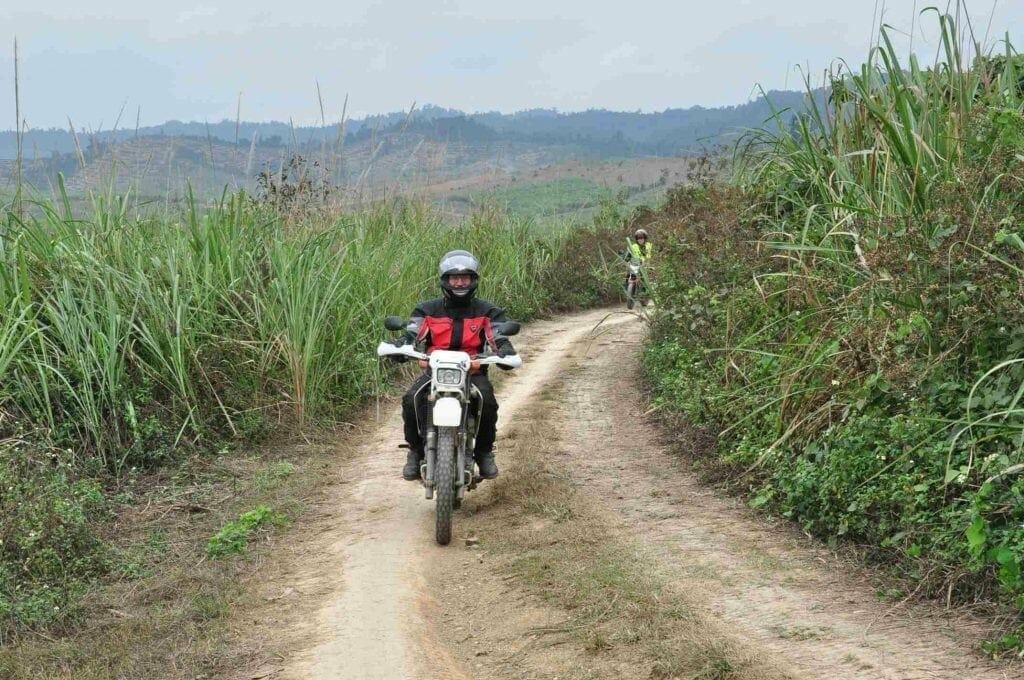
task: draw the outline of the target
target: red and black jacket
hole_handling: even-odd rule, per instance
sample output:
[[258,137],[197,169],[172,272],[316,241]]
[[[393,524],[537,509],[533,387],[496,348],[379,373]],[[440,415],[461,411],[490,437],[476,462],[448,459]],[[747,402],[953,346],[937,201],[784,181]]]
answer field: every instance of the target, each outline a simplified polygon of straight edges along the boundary
[[494,325],[507,322],[504,310],[487,301],[473,298],[465,302],[441,298],[419,303],[412,312],[407,330],[407,337],[417,344],[422,344],[426,353],[438,350],[464,351],[474,357],[482,353],[488,345],[504,354],[513,354],[514,350],[509,339],[496,331]]

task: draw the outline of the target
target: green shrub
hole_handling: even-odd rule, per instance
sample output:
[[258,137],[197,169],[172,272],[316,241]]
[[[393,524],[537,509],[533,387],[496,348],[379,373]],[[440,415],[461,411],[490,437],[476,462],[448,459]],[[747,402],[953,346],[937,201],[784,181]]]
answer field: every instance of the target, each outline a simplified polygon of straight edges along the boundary
[[[1024,177],[1020,170],[1024,106],[1011,45],[1006,59],[979,56],[969,69],[960,55],[948,54],[936,69],[903,68],[886,37],[863,70],[836,74],[830,107],[810,97],[807,110],[790,123],[780,116],[778,131],[752,133],[739,147],[737,187],[677,190],[657,217],[664,251],[658,267],[660,307],[644,363],[658,405],[717,432],[716,458],[751,495],[750,504],[787,516],[826,541],[853,541],[918,584],[913,590],[962,602],[988,598],[1024,607],[1024,308],[1021,303],[1024,287]],[[953,18],[940,18],[948,47],[959,42]]]
[[15,621],[32,627],[63,620],[73,613],[75,600],[84,590],[83,583],[105,572],[109,565],[109,551],[97,532],[97,526],[108,514],[108,503],[97,481],[77,478],[66,453],[57,451],[43,451],[20,444],[0,445],[0,640]]
[[594,307],[620,300],[625,269],[617,259],[616,253],[623,250],[623,230],[621,224],[614,227],[594,226],[573,231],[564,236],[557,252],[547,266],[539,272],[539,283],[547,295],[547,304],[550,309],[562,311]]
[[268,526],[279,526],[287,521],[283,515],[273,512],[268,506],[261,505],[240,515],[239,519],[228,523],[208,540],[206,551],[209,557],[216,559],[238,554],[245,551],[252,536],[259,530]]

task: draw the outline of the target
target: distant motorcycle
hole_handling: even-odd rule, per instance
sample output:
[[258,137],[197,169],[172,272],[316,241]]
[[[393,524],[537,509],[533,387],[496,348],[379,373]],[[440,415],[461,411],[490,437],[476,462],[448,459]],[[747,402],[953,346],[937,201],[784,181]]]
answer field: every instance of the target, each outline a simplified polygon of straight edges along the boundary
[[646,292],[644,284],[644,263],[640,260],[636,258],[630,258],[627,262],[628,270],[626,282],[626,303],[627,309],[632,310],[642,295]]
[[[402,356],[418,360],[421,367],[431,371],[430,391],[427,397],[429,426],[426,432],[421,476],[428,500],[436,497],[436,519],[435,536],[437,544],[446,545],[450,542],[453,510],[459,507],[466,491],[474,489],[481,479],[474,475],[474,448],[482,406],[480,394],[468,379],[470,374],[479,371],[482,366],[496,365],[511,369],[522,367],[522,359],[517,355],[503,357],[490,353],[473,358],[466,352],[437,350],[428,354],[418,351],[413,344],[398,346],[386,341],[379,344],[377,354],[382,357]],[[406,322],[400,317],[390,316],[385,319],[385,329],[395,332],[405,330]],[[520,324],[508,321],[498,329],[501,335],[512,336],[519,332]]]

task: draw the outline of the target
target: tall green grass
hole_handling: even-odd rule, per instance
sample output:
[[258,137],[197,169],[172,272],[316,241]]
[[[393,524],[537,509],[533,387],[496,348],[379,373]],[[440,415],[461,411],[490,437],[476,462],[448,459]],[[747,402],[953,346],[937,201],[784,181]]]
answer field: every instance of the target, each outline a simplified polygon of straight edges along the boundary
[[938,57],[929,67],[900,57],[885,28],[863,67],[837,66],[822,98],[809,85],[806,110],[778,113],[769,129],[751,131],[736,148],[737,190],[681,191],[660,220],[675,227],[658,274],[664,310],[647,363],[661,402],[720,432],[719,447],[732,472],[752,487],[754,504],[779,511],[829,540],[854,539],[921,582],[920,589],[953,601],[995,596],[1024,607],[1024,366],[1024,278],[1024,62],[1007,39],[996,52],[985,53],[951,16],[932,11],[940,38]]
[[227,441],[247,442],[275,428],[306,428],[330,421],[385,388],[390,376],[373,351],[385,333],[380,323],[387,314],[407,314],[418,299],[439,294],[436,265],[445,250],[470,248],[484,264],[481,294],[506,307],[511,317],[526,320],[546,310],[551,298],[541,283],[565,236],[539,237],[529,223],[510,218],[481,217],[453,226],[417,204],[380,205],[354,214],[283,216],[237,195],[205,210],[193,203],[179,215],[142,215],[128,199],[98,200],[91,215],[74,216],[68,201],[35,203],[23,212],[3,210],[0,242],[0,484],[0,636],[11,623],[42,623],[64,616],[82,579],[106,571],[108,556],[93,529],[107,507],[99,488],[134,468],[142,470]]
[[[984,54],[972,35],[962,36],[954,16],[927,9],[937,17],[941,49],[934,65],[924,70],[913,55],[904,66],[885,27],[867,62],[857,72],[841,66],[830,74],[827,105],[820,103],[809,88],[807,108],[787,127],[777,115],[777,128],[752,131],[739,148],[740,182],[759,196],[769,230],[761,241],[781,265],[756,275],[775,296],[813,305],[823,327],[852,326],[862,321],[866,303],[872,316],[902,317],[902,338],[921,330],[930,351],[939,347],[929,315],[937,311],[947,323],[963,302],[976,304],[990,315],[971,322],[1004,323],[1013,312],[970,297],[994,282],[1004,293],[1016,287],[1021,268],[1013,263],[1022,246],[1014,236],[1019,217],[1024,142],[1024,62],[1006,37],[1001,54]],[[812,341],[792,367],[794,385],[803,383],[802,373],[823,361]],[[1002,421],[1014,415],[1014,428],[1023,424],[1017,396],[1011,410],[997,413]],[[1013,355],[995,354],[988,359],[1000,369],[1014,369]],[[961,46],[974,45],[975,55],[969,60]]]
[[[994,139],[978,139],[979,127],[987,121],[1003,127],[1011,123],[1000,116],[1019,114],[1024,97],[1022,63],[1007,36],[1000,54],[982,53],[973,35],[963,35],[954,17],[932,8],[923,13],[936,15],[941,43],[935,63],[924,69],[915,54],[904,61],[892,42],[889,28],[882,28],[879,44],[859,70],[841,64],[826,74],[827,102],[818,97],[807,77],[808,106],[793,119],[784,111],[773,117],[774,124],[749,132],[739,147],[739,159],[745,185],[769,192],[782,208],[803,211],[815,205],[829,218],[851,215],[904,215],[925,213],[934,203],[934,192],[956,179],[966,160],[979,160],[1000,150]],[[976,46],[973,59],[961,51],[964,44]],[[970,186],[979,199],[986,198],[983,186]]]
[[233,196],[201,216],[189,209],[182,221],[132,216],[122,208],[101,208],[88,220],[76,219],[47,205],[22,222],[10,212],[0,246],[0,306],[7,310],[0,327],[0,368],[4,376],[3,407],[83,450],[93,452],[115,472],[127,463],[145,463],[145,453],[125,454],[144,444],[143,419],[150,415],[173,428],[172,446],[194,440],[208,430],[235,430],[248,413],[263,412],[303,425],[311,413],[325,413],[349,406],[381,386],[383,377],[372,349],[382,333],[377,323],[386,313],[407,313],[417,298],[436,288],[436,261],[448,248],[465,247],[477,252],[485,267],[482,295],[493,295],[520,317],[536,316],[547,300],[535,282],[556,245],[538,240],[523,223],[512,221],[451,227],[417,206],[384,207],[315,224],[292,225]]

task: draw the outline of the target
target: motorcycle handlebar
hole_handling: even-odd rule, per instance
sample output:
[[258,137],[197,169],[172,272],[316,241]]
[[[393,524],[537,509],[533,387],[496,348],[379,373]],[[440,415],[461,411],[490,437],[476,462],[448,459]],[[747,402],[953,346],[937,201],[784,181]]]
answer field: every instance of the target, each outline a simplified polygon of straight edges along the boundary
[[[493,356],[494,361],[472,360],[470,366],[471,372],[475,373],[479,371],[482,366],[492,364],[502,366],[509,368],[519,368],[523,364],[521,359],[517,354],[505,357],[501,357]],[[425,369],[429,367],[429,361],[420,359],[418,363],[421,368]]]
[[522,366],[522,358],[517,354],[513,355],[503,356],[494,355],[479,359],[473,360],[472,365],[475,370],[481,366],[488,365],[496,365],[508,368],[518,368]]
[[[378,356],[384,357],[391,356],[404,356],[419,360],[421,368],[427,368],[429,364],[429,355],[418,351],[411,345],[397,346],[388,342],[382,342],[378,345],[377,352]],[[491,365],[497,365],[509,368],[518,368],[522,366],[522,358],[518,355],[500,356],[496,354],[472,360],[471,366],[473,370],[479,370],[482,366]]]
[[429,356],[424,353],[416,351],[412,345],[397,346],[389,342],[380,342],[377,348],[377,353],[379,357],[396,356],[404,356],[415,359],[427,360]]

